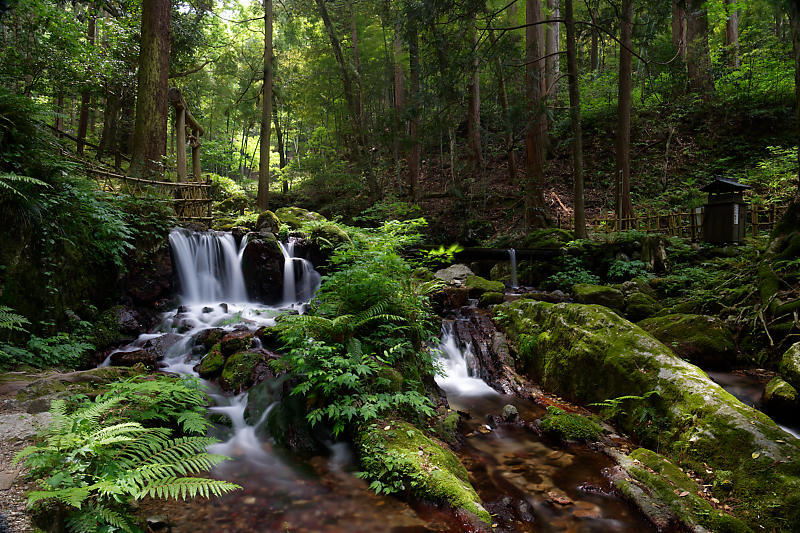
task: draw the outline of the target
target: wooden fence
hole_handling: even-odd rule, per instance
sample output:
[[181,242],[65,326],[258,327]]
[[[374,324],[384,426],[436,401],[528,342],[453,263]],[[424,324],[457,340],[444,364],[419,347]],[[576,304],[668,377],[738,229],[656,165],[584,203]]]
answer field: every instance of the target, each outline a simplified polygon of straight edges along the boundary
[[[613,212],[605,217],[587,219],[587,229],[600,233],[610,233],[627,229],[687,238],[693,241],[700,240],[702,233],[704,210],[701,206],[690,211],[683,211],[679,210],[651,213],[620,219]],[[747,230],[753,237],[761,233],[770,231],[786,210],[786,206],[762,206],[753,204],[747,207],[748,214],[746,218]],[[568,225],[571,229],[571,219]]]

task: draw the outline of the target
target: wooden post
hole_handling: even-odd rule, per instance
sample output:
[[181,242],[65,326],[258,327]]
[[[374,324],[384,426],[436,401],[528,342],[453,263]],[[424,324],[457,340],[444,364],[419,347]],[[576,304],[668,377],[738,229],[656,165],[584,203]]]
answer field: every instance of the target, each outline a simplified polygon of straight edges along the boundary
[[176,107],[176,150],[177,172],[177,180],[180,184],[186,182],[187,170],[186,139],[185,116],[185,109]]
[[201,144],[198,135],[198,133],[195,129],[192,133],[191,141],[192,157],[193,179],[196,182],[200,183],[202,177],[201,173],[200,150]]
[[696,214],[694,210],[691,210],[689,216],[690,228],[690,232],[691,242],[696,242],[697,238]]

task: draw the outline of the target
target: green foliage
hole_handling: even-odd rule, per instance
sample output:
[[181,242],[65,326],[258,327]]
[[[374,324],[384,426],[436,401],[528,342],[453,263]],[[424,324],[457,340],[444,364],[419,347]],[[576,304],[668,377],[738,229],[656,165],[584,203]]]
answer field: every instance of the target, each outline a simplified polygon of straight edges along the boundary
[[0,332],[4,331],[7,332],[25,332],[24,324],[25,325],[30,323],[24,316],[14,313],[12,309],[6,306],[0,306]]
[[627,261],[615,259],[610,263],[607,276],[610,280],[619,281],[629,280],[635,278],[646,278],[650,277],[650,273],[647,270],[644,262],[637,260]]
[[668,427],[668,419],[659,413],[663,412],[657,404],[662,395],[657,391],[653,390],[641,395],[626,395],[590,404],[601,408],[602,415],[608,420],[615,421],[627,420],[632,421],[633,433],[642,442],[659,444],[660,433]]
[[379,225],[388,220],[406,220],[419,218],[423,213],[419,205],[403,201],[399,201],[393,198],[388,198],[380,202],[376,202],[362,212],[360,216],[354,218],[357,221],[361,221],[375,225]]
[[457,243],[447,246],[441,245],[437,248],[426,251],[422,261],[430,269],[435,270],[441,268],[454,262],[454,256],[465,249]]
[[[24,449],[15,456],[14,463],[23,462],[30,471],[29,476],[36,480],[40,489],[29,492],[28,503],[32,508],[41,502],[53,503],[65,512],[67,529],[74,532],[114,531],[140,532],[129,512],[129,503],[144,498],[183,498],[199,496],[217,496],[238,489],[237,485],[223,481],[189,476],[209,470],[228,458],[206,452],[206,448],[216,441],[210,438],[195,436],[173,437],[170,429],[159,427],[145,427],[137,421],[126,420],[119,410],[136,397],[128,381],[117,389],[130,394],[111,396],[86,403],[73,412],[69,412],[65,401],[55,400],[51,407],[52,421],[42,436],[42,442]],[[126,415],[141,414],[129,410]]]
[[566,440],[576,440],[595,441],[602,433],[602,428],[592,421],[580,415],[572,413],[567,413],[563,410],[553,406],[547,406],[547,414],[541,421],[540,426],[543,431],[555,434]]
[[756,203],[765,204],[786,205],[792,198],[797,176],[797,147],[767,146],[768,155],[760,161],[743,176],[740,181],[753,187],[753,199]]
[[575,284],[598,284],[600,281],[599,277],[587,270],[579,257],[567,255],[560,258],[561,266],[559,271],[548,277],[543,284],[544,287],[550,289],[558,289],[566,292],[570,292]]

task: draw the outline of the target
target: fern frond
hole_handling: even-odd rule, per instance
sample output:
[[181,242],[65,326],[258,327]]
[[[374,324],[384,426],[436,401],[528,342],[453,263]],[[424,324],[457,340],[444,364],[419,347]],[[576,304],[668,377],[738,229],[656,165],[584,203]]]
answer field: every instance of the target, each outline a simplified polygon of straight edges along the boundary
[[56,499],[78,509],[82,508],[83,502],[90,496],[90,487],[71,487],[62,489],[45,491],[32,491],[28,493],[28,507],[32,507],[36,503],[43,500],[52,499]]
[[0,330],[24,332],[28,330],[21,326],[30,323],[27,318],[21,315],[14,313],[12,308],[5,306],[0,306]]
[[74,533],[93,533],[99,530],[102,525],[106,524],[110,525],[127,533],[134,533],[138,531],[130,521],[125,516],[118,512],[105,506],[91,502],[83,513],[74,513],[67,521],[67,526],[70,531]]
[[141,499],[147,496],[151,497],[181,499],[185,499],[189,497],[203,496],[207,498],[211,496],[219,496],[240,489],[240,486],[226,481],[212,479],[187,477],[185,478],[166,478],[155,481],[142,488],[136,495],[136,499]]

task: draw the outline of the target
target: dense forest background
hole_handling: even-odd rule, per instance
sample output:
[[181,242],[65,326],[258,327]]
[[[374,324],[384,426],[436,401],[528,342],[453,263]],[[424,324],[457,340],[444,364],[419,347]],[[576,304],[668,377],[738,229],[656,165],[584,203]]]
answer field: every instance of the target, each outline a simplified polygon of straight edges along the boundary
[[[125,170],[131,153],[138,162],[136,102],[142,79],[140,48],[168,55],[168,84],[180,89],[195,119],[203,125],[202,172],[221,188],[215,215],[221,228],[253,208],[259,179],[269,179],[269,206],[304,205],[331,217],[368,220],[424,214],[432,221],[433,239],[478,243],[531,226],[549,224],[571,227],[575,206],[571,109],[580,109],[586,215],[591,219],[616,211],[623,216],[660,209],[701,205],[705,198],[697,190],[714,176],[734,177],[750,185],[755,203],[784,205],[793,194],[796,138],[793,127],[794,73],[789,4],[767,0],[572,2],[481,2],[344,0],[335,2],[296,0],[276,3],[127,1],[63,2],[27,1],[14,2],[2,17],[0,84],[35,101],[41,120],[72,136],[57,141],[69,148]],[[169,117],[161,136],[148,136],[165,155],[163,163],[173,180],[176,162],[175,117],[162,102],[147,115]],[[568,45],[573,44],[577,84],[570,103]],[[567,18],[575,19],[573,36],[567,31]],[[145,21],[165,19],[169,24],[145,25]],[[269,173],[258,170],[268,159]]]

